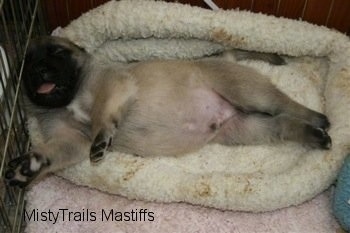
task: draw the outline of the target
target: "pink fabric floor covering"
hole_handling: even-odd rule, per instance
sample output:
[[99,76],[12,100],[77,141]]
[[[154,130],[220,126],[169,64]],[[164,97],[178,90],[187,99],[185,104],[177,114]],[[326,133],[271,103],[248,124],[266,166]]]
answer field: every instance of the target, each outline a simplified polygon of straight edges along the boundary
[[240,212],[225,211],[182,203],[173,203],[167,204],[128,200],[127,198],[108,194],[95,190],[75,185],[59,177],[51,176],[31,188],[27,195],[28,204],[25,213],[25,219],[27,223],[26,232],[37,233],[63,232],[68,233],[142,233],[161,233],[165,232],[174,233],[180,232],[221,233],[227,232],[242,233],[256,233],[271,232],[281,233],[285,232],[312,233],[323,233],[340,232],[339,226],[331,214],[331,192],[327,191],[308,202],[296,207],[291,207],[271,212],[257,214]]

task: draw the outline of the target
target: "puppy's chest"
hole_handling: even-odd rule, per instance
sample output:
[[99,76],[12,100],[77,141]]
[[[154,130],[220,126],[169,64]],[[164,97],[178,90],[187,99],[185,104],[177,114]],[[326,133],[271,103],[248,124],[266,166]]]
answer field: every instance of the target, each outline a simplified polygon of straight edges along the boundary
[[87,95],[81,96],[72,101],[67,107],[68,111],[69,111],[73,114],[73,118],[77,121],[82,123],[87,124],[91,122],[91,118],[90,114],[92,103],[92,96],[89,94],[85,94]]

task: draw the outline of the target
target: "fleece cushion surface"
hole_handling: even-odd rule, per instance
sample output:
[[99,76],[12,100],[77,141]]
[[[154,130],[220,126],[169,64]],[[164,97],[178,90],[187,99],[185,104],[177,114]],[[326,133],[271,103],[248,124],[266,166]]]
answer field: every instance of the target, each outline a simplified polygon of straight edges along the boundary
[[[334,31],[303,22],[238,11],[212,11],[180,4],[148,1],[111,1],[85,14],[57,33],[68,38],[97,56],[103,62],[143,60],[157,58],[194,58],[214,54],[229,48],[237,48],[267,52],[274,52],[288,56],[287,65],[274,67],[262,62],[244,62],[245,65],[254,67],[267,76],[281,89],[293,99],[313,109],[324,112],[329,118],[332,126],[329,132],[333,140],[333,147],[330,151],[308,149],[298,144],[289,142],[273,145],[227,147],[220,145],[208,145],[197,152],[176,158],[163,157],[143,158],[111,151],[99,165],[93,165],[87,160],[73,167],[66,169],[58,174],[76,183],[135,199],[163,202],[186,202],[223,209],[260,212],[271,210],[301,203],[313,197],[325,189],[333,182],[350,146],[350,54],[350,42],[346,36]],[[33,123],[32,127],[33,143],[40,141],[40,135],[35,135]]]

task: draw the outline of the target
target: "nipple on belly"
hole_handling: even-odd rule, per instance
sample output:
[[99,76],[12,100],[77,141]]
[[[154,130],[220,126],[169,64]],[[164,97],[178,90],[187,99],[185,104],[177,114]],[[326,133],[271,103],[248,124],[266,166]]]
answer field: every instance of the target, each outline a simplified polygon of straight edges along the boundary
[[188,122],[183,125],[183,129],[186,131],[194,133],[212,133],[218,131],[222,126],[224,122],[218,121],[212,122],[214,121],[210,122],[198,125],[198,124],[192,122]]
[[215,131],[216,131],[221,128],[222,124],[223,123],[213,122],[215,123],[211,123],[209,126],[210,130]]
[[184,124],[184,129],[188,131],[195,131],[197,128],[196,124],[191,122],[187,123]]

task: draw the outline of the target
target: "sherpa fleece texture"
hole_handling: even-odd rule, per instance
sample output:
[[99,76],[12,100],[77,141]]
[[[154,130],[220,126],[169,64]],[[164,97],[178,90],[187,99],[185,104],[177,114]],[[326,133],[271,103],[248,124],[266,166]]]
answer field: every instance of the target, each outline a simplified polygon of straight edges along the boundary
[[[261,62],[246,63],[255,67],[269,76],[276,85],[297,101],[313,109],[325,112],[329,118],[332,126],[329,132],[333,140],[332,151],[309,150],[297,144],[285,143],[278,145],[246,146],[227,147],[219,145],[209,145],[197,152],[178,158],[161,157],[143,158],[116,152],[108,154],[100,164],[92,166],[88,160],[63,171],[59,174],[75,183],[136,199],[163,202],[186,202],[223,209],[251,211],[255,212],[272,210],[304,202],[327,188],[334,180],[350,146],[350,42],[346,36],[334,31],[303,22],[239,11],[212,11],[179,4],[149,1],[111,1],[85,14],[60,31],[60,35],[66,37],[100,57],[103,62],[122,60],[126,61],[153,58],[189,58],[207,55],[233,47],[251,50],[270,52],[299,57],[288,60],[288,66],[273,67]],[[31,121],[31,130],[33,143],[40,143],[41,137],[35,131],[36,121]],[[315,58],[300,58],[307,55]]]

